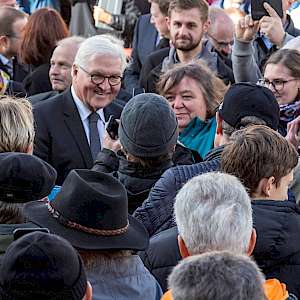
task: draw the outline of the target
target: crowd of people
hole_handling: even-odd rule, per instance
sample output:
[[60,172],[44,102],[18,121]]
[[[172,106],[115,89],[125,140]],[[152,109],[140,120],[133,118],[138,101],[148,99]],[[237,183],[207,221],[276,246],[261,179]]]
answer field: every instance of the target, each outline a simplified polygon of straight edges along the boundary
[[182,0],[38,1],[0,0],[0,300],[46,299],[53,300],[233,300],[300,300],[300,168],[299,157],[300,135],[300,30],[296,28],[290,10],[296,6],[293,0],[280,0],[283,14],[270,4],[264,3],[261,19],[252,18],[250,1]]

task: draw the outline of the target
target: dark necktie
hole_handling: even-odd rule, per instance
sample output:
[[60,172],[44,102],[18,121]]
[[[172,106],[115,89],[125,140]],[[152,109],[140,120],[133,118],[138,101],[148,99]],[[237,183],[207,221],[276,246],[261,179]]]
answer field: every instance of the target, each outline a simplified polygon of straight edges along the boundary
[[101,150],[101,146],[99,134],[97,126],[98,119],[101,117],[95,112],[94,112],[89,115],[89,127],[90,135],[89,133],[90,139],[90,147],[93,160],[95,160],[97,155],[100,151]]

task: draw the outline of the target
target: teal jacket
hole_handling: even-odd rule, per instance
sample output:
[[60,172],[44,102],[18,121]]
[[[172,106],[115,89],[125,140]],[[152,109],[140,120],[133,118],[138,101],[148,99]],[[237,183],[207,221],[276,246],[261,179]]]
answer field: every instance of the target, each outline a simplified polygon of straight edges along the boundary
[[199,117],[194,117],[188,125],[179,135],[179,141],[185,146],[190,149],[194,150],[198,152],[203,159],[209,151],[213,148],[216,128],[216,121],[215,116],[206,121],[202,121]]

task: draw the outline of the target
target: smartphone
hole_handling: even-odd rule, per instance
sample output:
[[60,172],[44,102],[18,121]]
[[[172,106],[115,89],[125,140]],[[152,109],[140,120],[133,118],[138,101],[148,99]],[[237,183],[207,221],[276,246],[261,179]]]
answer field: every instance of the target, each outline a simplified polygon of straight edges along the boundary
[[253,20],[259,20],[264,16],[269,16],[268,12],[265,9],[263,5],[264,2],[268,3],[276,12],[279,16],[280,18],[284,18],[283,17],[282,0],[251,0],[251,15]]
[[106,125],[106,130],[111,138],[115,140],[117,139],[118,135],[118,130],[119,124],[113,116],[111,115],[109,118],[109,119]]
[[132,96],[134,97],[135,96],[140,94],[145,93],[145,89],[143,88],[133,88]]
[[47,228],[18,228],[13,231],[13,236],[14,240],[16,240],[25,235],[34,232],[39,232],[50,233],[49,229]]

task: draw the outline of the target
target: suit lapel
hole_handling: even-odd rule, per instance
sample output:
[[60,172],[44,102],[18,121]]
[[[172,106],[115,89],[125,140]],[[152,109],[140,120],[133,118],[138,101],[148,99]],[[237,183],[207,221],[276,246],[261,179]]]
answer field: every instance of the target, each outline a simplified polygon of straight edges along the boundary
[[93,165],[93,161],[90,149],[84,129],[80,116],[74,101],[71,93],[69,88],[69,90],[63,94],[63,99],[64,121],[73,138],[76,143],[79,150],[82,156],[87,168]]

